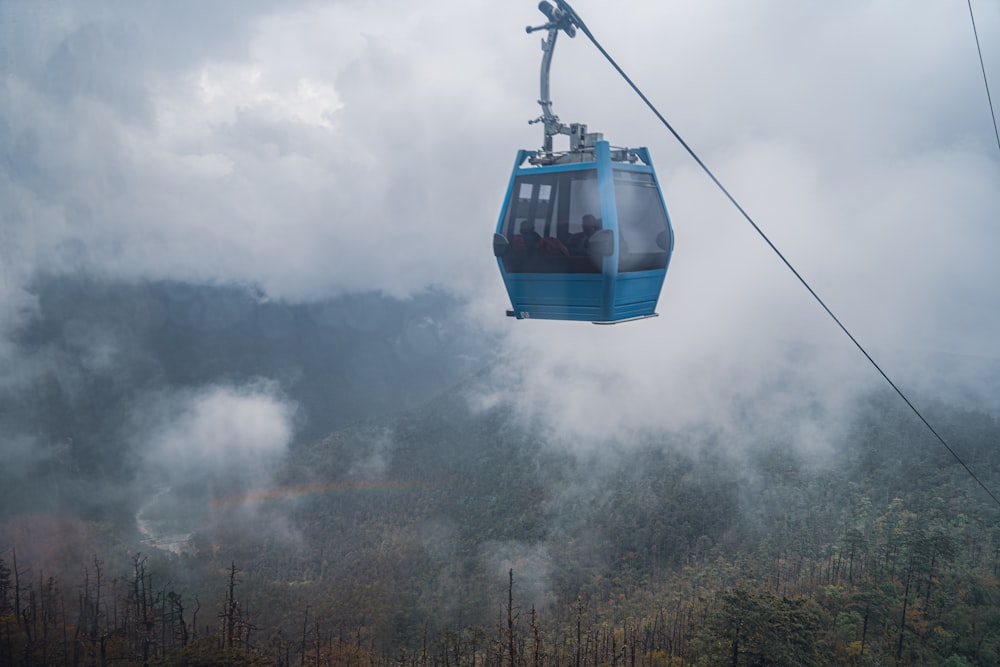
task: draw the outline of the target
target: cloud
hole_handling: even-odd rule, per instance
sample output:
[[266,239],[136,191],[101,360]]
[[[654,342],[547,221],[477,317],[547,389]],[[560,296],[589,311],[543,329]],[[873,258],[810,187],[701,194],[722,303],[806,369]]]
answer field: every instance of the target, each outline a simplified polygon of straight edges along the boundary
[[[54,5],[50,15],[21,6],[5,6],[5,25],[50,23],[43,40],[31,48],[20,39],[9,47],[0,143],[11,157],[0,183],[13,242],[9,252],[22,258],[15,280],[26,280],[34,271],[97,273],[114,278],[253,283],[279,298],[308,299],[359,289],[407,295],[436,283],[464,293],[470,283],[455,276],[480,274],[478,256],[461,248],[489,234],[468,221],[495,216],[496,198],[485,207],[478,203],[483,192],[502,191],[503,166],[484,191],[484,179],[458,163],[477,151],[502,92],[489,82],[497,52],[475,51],[471,37],[444,36],[476,9],[468,6],[418,15],[350,3],[288,7],[279,14],[248,5],[219,36],[186,29],[202,17],[185,11],[167,20],[154,9],[77,15],[72,6]],[[167,58],[141,42],[169,42],[174,30],[180,39]],[[470,53],[454,57],[464,45]]]
[[771,340],[752,336],[735,343],[730,330],[707,328],[703,322],[671,322],[662,320],[587,329],[554,322],[512,335],[509,361],[495,371],[494,381],[502,389],[492,400],[513,405],[525,424],[554,446],[582,452],[613,455],[617,447],[645,442],[647,433],[683,433],[708,427],[733,449],[753,443],[792,442],[815,454],[827,450],[842,430],[843,416],[858,393],[878,386],[868,366],[845,346],[816,347],[788,338]]
[[285,453],[293,435],[293,408],[276,396],[273,389],[264,384],[244,387],[212,386],[190,394],[182,392],[144,409],[152,412],[152,419],[145,418],[148,430],[137,445],[145,467],[150,473],[171,480],[234,478],[252,482],[266,478],[270,469]]
[[[25,288],[38,273],[93,274],[124,281],[167,279],[192,283],[257,285],[273,299],[307,301],[361,289],[406,296],[435,285],[469,300],[469,317],[506,338],[500,353],[520,363],[525,396],[535,393],[559,427],[581,420],[592,434],[711,413],[723,397],[788,366],[779,350],[786,341],[832,351],[815,369],[835,390],[854,353],[800,285],[582,35],[560,39],[552,70],[553,108],[567,122],[585,122],[617,145],[650,146],[674,222],[678,244],[660,303],[661,320],[598,332],[581,325],[511,322],[489,244],[515,150],[540,144],[539,128],[525,122],[537,116],[539,35],[524,35],[523,26],[542,22],[533,6],[479,0],[438,2],[418,10],[399,0],[381,2],[180,4],[169,10],[146,4],[4,3],[0,8],[3,77],[0,82],[0,249],[2,314],[15,318],[33,303]],[[953,6],[855,2],[793,8],[772,0],[738,7],[723,3],[609,3],[581,0],[573,4],[597,36],[851,330],[872,349],[911,347],[1000,357],[999,266],[991,256],[1000,243],[1000,167],[967,12]],[[996,77],[995,56],[997,7],[977,7],[988,75]]]
[[212,385],[193,391],[160,392],[136,403],[131,425],[133,454],[139,462],[134,483],[136,495],[135,525],[144,542],[156,548],[179,553],[186,550],[194,533],[222,520],[230,527],[243,520],[257,520],[256,531],[293,536],[275,512],[259,514],[255,505],[233,500],[270,485],[273,474],[285,456],[294,434],[294,406],[282,398],[273,384],[262,381],[242,386]]
[[[176,11],[98,3],[84,12],[71,3],[5,5],[0,18],[7,31],[0,145],[9,156],[0,182],[14,255],[21,257],[17,281],[36,271],[89,271],[120,278],[255,283],[280,298],[307,299],[361,288],[403,295],[434,284],[473,297],[495,281],[487,244],[514,151],[541,141],[525,121],[537,115],[538,35],[525,36],[523,25],[542,21],[532,7],[497,6],[481,1],[439,3],[415,13],[406,3],[294,3],[277,10],[265,3],[227,3],[207,9],[181,3]],[[583,1],[577,8],[597,35],[723,175],[744,199],[804,203],[799,219],[823,203],[832,222],[848,219],[848,194],[864,183],[915,192],[911,169],[886,169],[888,160],[931,161],[920,150],[957,151],[970,176],[991,164],[969,165],[964,153],[983,154],[988,125],[965,15],[940,6],[912,12],[900,1],[875,8],[856,3],[789,11],[777,2],[737,8],[710,3],[682,6],[630,5],[624,31],[620,9]],[[692,168],[687,158],[583,37],[560,40],[552,71],[555,108],[565,118],[587,122],[617,143],[650,144],[669,181]],[[769,153],[783,151],[814,172],[815,186],[802,192]],[[682,241],[700,216],[678,218]],[[703,214],[714,210],[710,202],[678,203]],[[887,32],[888,22],[901,12],[909,19]],[[754,207],[770,223],[770,207]]]

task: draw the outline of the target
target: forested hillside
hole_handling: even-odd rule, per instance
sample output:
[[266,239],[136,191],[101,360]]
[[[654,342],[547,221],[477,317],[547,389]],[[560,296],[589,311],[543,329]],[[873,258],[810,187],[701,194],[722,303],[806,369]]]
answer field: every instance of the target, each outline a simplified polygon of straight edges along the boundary
[[[0,664],[522,665],[991,665],[1000,663],[999,508],[891,394],[860,397],[836,441],[820,452],[786,440],[744,438],[737,444],[707,425],[682,432],[648,433],[582,452],[551,441],[506,404],[469,400],[489,390],[491,375],[485,372],[409,412],[354,424],[294,450],[268,486],[214,497],[205,527],[164,549],[149,536],[97,539],[110,526],[50,517],[20,518],[23,541],[4,552],[0,581]],[[1000,426],[993,416],[938,403],[929,412],[965,460],[988,485],[1000,481]],[[72,547],[42,557],[34,520],[47,521],[48,539],[73,533]],[[42,562],[65,573],[51,579]]]
[[[0,490],[0,516],[29,512],[55,512],[71,506],[77,514],[100,521],[129,522],[163,481],[145,469],[152,444],[207,394],[221,391],[229,397],[256,397],[265,404],[282,406],[283,420],[295,436],[276,443],[282,447],[309,441],[363,418],[395,413],[418,404],[482,365],[479,343],[455,318],[456,300],[431,291],[405,301],[370,293],[352,294],[304,305],[269,300],[258,291],[246,286],[207,287],[160,281],[134,284],[97,280],[40,277],[33,286],[37,305],[12,336],[18,350],[5,367],[0,387]],[[184,472],[193,486],[219,485],[204,467]]]

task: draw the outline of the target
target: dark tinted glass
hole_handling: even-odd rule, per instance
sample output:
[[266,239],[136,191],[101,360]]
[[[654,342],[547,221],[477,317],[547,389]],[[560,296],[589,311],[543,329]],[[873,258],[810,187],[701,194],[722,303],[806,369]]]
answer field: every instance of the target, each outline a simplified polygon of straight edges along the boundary
[[503,258],[505,270],[515,273],[599,273],[601,269],[601,257],[591,257],[587,245],[588,236],[600,228],[600,203],[595,169],[577,171],[535,174],[517,177],[501,233],[510,241],[510,248]]
[[619,232],[619,271],[623,272],[662,269],[667,265],[669,242],[667,214],[652,174],[620,170],[614,170]]

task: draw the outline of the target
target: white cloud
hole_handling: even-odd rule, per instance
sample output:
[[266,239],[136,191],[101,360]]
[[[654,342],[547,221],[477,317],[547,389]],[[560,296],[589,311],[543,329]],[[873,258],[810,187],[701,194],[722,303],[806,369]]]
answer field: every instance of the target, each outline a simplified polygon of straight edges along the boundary
[[[661,177],[679,240],[656,323],[634,325],[645,333],[597,333],[575,324],[567,351],[547,349],[548,326],[510,322],[489,244],[515,150],[539,144],[537,89],[540,37],[522,32],[542,19],[532,4],[446,1],[420,7],[391,0],[378,3],[180,5],[175,12],[148,5],[95,4],[85,12],[72,3],[6,3],[0,7],[5,75],[0,82],[0,255],[5,271],[0,293],[6,314],[26,304],[21,289],[37,271],[98,273],[116,278],[255,283],[277,298],[308,299],[363,288],[403,296],[436,284],[471,299],[470,312],[490,330],[511,330],[511,354],[539,350],[555,356],[579,386],[630,397],[613,412],[642,415],[655,411],[639,394],[664,391],[643,375],[653,362],[658,378],[693,372],[679,387],[698,386],[699,369],[742,351],[744,340],[784,338],[837,346],[842,342],[802,288],[585,40],[560,38],[552,70],[555,109],[565,121],[584,121],[617,144],[650,146]],[[607,3],[579,0],[575,7],[606,46],[851,329],[876,348],[912,345],[1000,356],[999,271],[991,250],[1000,246],[999,159],[966,10],[950,4],[892,2],[789,6],[784,2]],[[977,7],[988,74],[997,78],[998,10],[989,4]],[[587,357],[604,363],[604,375],[587,376]],[[587,413],[587,392],[568,412]]]
[[274,471],[280,466],[294,435],[294,405],[282,398],[272,383],[262,381],[241,386],[213,385],[196,390],[152,393],[135,401],[130,423],[133,456],[139,461],[134,486],[139,500],[135,515],[136,526],[145,543],[160,549],[178,552],[188,549],[191,535],[218,520],[231,527],[237,520],[254,519],[257,532],[278,535],[287,540],[298,540],[279,511],[261,512],[258,503],[250,502],[254,493],[272,484]]
[[144,409],[148,415],[139,419],[146,422],[148,430],[139,436],[143,441],[138,444],[146,467],[154,476],[159,475],[168,480],[189,480],[192,476],[204,479],[223,478],[257,482],[267,477],[271,468],[285,453],[293,435],[291,407],[282,401],[265,385],[245,387],[212,386],[190,395],[186,394],[165,398],[166,402],[156,401]]

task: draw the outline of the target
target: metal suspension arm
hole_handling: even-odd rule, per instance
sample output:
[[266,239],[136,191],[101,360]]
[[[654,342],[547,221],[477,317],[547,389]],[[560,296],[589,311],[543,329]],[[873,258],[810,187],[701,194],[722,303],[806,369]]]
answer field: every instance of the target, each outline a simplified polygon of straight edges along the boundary
[[580,144],[586,132],[586,126],[579,124],[568,125],[561,123],[557,115],[552,112],[552,101],[550,97],[550,68],[557,37],[561,30],[572,38],[576,33],[577,17],[575,13],[564,0],[557,0],[558,8],[549,2],[543,0],[538,6],[540,11],[549,19],[547,23],[541,26],[525,28],[527,33],[544,30],[548,33],[542,42],[543,55],[540,73],[540,98],[538,102],[542,110],[542,115],[528,123],[543,122],[544,136],[542,152],[550,155],[553,150],[552,137],[557,134],[565,134],[577,139],[570,144]]

